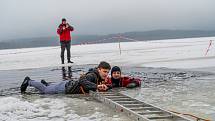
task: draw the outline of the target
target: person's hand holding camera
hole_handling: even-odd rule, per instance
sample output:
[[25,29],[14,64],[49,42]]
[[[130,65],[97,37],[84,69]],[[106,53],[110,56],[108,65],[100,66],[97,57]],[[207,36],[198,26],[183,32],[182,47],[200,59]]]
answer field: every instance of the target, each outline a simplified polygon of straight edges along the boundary
[[70,26],[67,22],[66,27],[66,28],[70,28],[68,27]]

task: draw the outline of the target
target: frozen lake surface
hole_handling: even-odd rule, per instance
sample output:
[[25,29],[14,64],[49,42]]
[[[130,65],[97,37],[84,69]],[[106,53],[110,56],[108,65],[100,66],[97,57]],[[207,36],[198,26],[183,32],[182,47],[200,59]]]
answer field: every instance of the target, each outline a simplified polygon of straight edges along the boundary
[[[213,42],[207,55],[205,55],[210,40],[214,40],[215,37],[201,38],[150,41],[144,42],[129,42],[121,43],[121,56],[119,52],[118,43],[72,46],[72,60],[76,63],[71,67],[72,75],[69,75],[73,78],[78,78],[80,73],[86,72],[89,68],[93,67],[101,61],[104,60],[111,63],[111,65],[119,65],[125,75],[128,75],[141,78],[143,81],[141,88],[122,91],[127,95],[163,108],[167,110],[171,110],[186,113],[190,113],[202,117],[214,120],[215,118],[215,95],[214,91],[215,85],[215,56],[214,41]],[[44,79],[50,82],[58,82],[64,79],[63,74],[65,72],[68,77],[68,67],[64,72],[59,65],[60,59],[59,55],[60,51],[60,47],[44,47],[42,48],[14,49],[8,50],[0,50],[0,120],[27,120],[31,121],[58,120],[66,120],[83,121],[87,120],[98,121],[128,121],[132,120],[123,115],[116,112],[110,108],[88,97],[73,97],[66,95],[38,95],[36,91],[31,88],[27,89],[36,93],[32,94],[20,95],[19,87],[25,76],[29,76],[33,79],[38,80]]]
[[[44,79],[49,82],[57,82],[65,80],[65,75],[76,79],[80,73],[85,72],[90,68],[96,65],[80,65],[71,67],[72,73],[69,73],[68,68],[62,71],[62,67],[53,67],[33,69],[15,70],[0,71],[1,72],[0,77],[2,79],[0,83],[1,87],[0,98],[1,107],[0,115],[3,120],[42,120],[77,120],[108,121],[112,120],[117,121],[130,121],[131,119],[121,114],[89,97],[65,95],[40,95],[32,88],[28,88],[27,92],[32,92],[35,94],[29,94],[21,95],[20,92],[19,87],[24,77],[28,75],[33,79],[38,80]],[[124,90],[123,93],[137,99],[150,103],[168,110],[194,114],[206,118],[215,119],[215,97],[214,90],[215,86],[214,81],[215,77],[215,73],[197,71],[169,69],[168,68],[130,67],[122,67],[125,75],[128,75],[141,78],[143,80],[141,88]]]

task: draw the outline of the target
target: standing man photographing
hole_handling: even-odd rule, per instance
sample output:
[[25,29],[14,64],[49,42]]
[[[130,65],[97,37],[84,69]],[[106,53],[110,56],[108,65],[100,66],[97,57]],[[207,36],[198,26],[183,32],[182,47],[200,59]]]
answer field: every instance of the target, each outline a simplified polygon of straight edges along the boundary
[[63,17],[62,22],[59,26],[57,30],[57,34],[58,34],[60,38],[61,50],[61,63],[64,64],[64,52],[66,48],[67,52],[67,62],[70,63],[74,63],[70,60],[71,56],[70,50],[71,44],[71,37],[70,32],[74,30],[74,28],[70,25],[67,23],[65,17],[64,19]]

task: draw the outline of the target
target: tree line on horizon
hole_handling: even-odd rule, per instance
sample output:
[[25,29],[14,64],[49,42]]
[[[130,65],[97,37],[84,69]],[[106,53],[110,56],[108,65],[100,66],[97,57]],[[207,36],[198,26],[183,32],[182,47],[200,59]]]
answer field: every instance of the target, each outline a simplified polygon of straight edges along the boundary
[[[210,37],[215,36],[215,31],[211,31],[193,30],[156,30],[152,31],[148,31],[142,32],[138,31],[134,32],[129,32],[113,34],[105,35],[73,35],[72,45],[84,44],[88,44],[105,43],[111,43],[120,41],[123,42],[128,42],[133,40],[121,39],[113,38],[111,37],[116,37],[120,35],[124,37],[130,38],[141,41],[159,40],[170,39],[188,38],[205,37]],[[56,35],[55,37],[46,37],[30,38],[16,39],[4,41],[0,41],[0,49],[8,49],[27,48],[39,47],[58,46],[59,44],[59,39]],[[107,39],[107,38],[111,38],[112,39]]]

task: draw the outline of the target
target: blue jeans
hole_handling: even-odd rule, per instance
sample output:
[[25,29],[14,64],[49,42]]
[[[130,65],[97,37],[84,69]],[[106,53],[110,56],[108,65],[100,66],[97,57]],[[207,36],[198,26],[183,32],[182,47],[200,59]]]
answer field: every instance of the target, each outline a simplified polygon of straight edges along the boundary
[[65,93],[65,84],[69,81],[64,81],[57,83],[52,83],[47,86],[45,86],[45,85],[40,82],[42,81],[29,80],[29,83],[28,81],[29,86],[34,87],[39,90],[40,93],[45,94],[54,94]]

